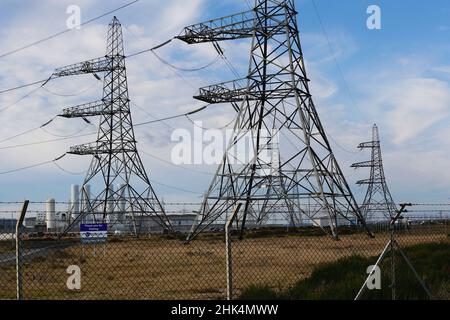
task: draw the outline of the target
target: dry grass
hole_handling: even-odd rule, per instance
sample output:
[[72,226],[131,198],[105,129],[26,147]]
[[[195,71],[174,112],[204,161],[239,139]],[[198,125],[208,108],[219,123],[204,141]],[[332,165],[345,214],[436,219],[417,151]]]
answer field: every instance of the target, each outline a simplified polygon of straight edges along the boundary
[[12,245],[11,240],[7,240],[9,241],[0,241],[0,254],[8,252],[13,252],[15,249],[15,244],[13,244]]
[[[83,248],[79,245],[49,253],[45,256],[27,260],[24,276],[24,294],[26,298],[47,299],[219,299],[225,298],[226,272],[224,242],[220,239],[199,240],[187,245],[178,240],[165,240],[160,238],[138,240],[110,241],[107,246],[97,246],[94,257],[93,247]],[[315,266],[353,255],[369,257],[378,255],[388,241],[387,235],[380,234],[373,240],[362,234],[344,235],[339,242],[327,237],[308,237],[296,236],[257,238],[233,242],[233,253],[234,286],[237,292],[253,284],[262,284],[281,289],[288,287],[297,281],[310,275]],[[397,240],[404,246],[422,243],[448,241],[447,231],[441,228],[399,234]],[[0,298],[13,298],[15,281],[14,268],[0,268]],[[79,265],[82,271],[82,291],[69,291],[66,286],[67,277],[66,268],[70,265]]]

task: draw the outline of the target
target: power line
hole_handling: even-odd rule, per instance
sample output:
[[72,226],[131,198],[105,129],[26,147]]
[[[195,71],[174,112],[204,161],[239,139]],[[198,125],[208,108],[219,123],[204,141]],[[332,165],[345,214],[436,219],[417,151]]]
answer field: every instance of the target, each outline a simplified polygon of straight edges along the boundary
[[434,203],[435,204],[431,203],[413,203],[412,206],[450,206],[450,203],[442,203],[438,204]]
[[228,69],[233,73],[236,78],[236,80],[242,83],[243,80],[241,76],[236,69],[233,64],[227,57],[224,50],[220,45],[218,42],[214,42],[212,43],[214,48],[218,54],[222,59],[225,63]]
[[38,127],[31,129],[15,135],[8,138],[6,138],[0,141],[0,143],[1,143],[12,140],[21,136],[31,133],[35,131],[43,128],[51,123],[57,117],[55,117],[53,118],[42,125]]
[[53,133],[47,130],[43,127],[38,128],[40,129],[46,133],[55,137],[62,138],[67,138],[72,137],[79,134],[88,128],[89,127],[94,125],[90,123],[87,124],[82,128],[78,130],[77,131],[77,132],[67,135],[61,135]]
[[89,91],[94,88],[97,84],[99,82],[97,82],[92,85],[76,93],[72,94],[64,94],[55,92],[43,86],[42,89],[55,96],[64,97],[75,97],[85,93]]
[[126,4],[102,14],[101,15],[88,20],[85,22],[80,24],[74,28],[67,29],[46,37],[37,41],[31,43],[0,55],[0,59],[11,55],[29,48],[47,41],[67,33],[77,28],[84,26],[102,18],[111,14],[118,11],[128,7],[136,3],[141,0],[135,0]]
[[[18,90],[38,84],[42,83],[42,85],[28,93],[10,105],[0,110],[1,113],[7,110],[16,105],[30,96],[42,88],[51,94],[58,96],[69,97],[77,96],[91,89],[93,86],[86,89],[76,94],[59,94],[51,91],[44,86],[52,79],[52,76],[46,79],[41,80],[11,88],[0,91],[0,94],[8,93],[14,91]],[[133,57],[150,51],[157,56],[160,61],[164,61],[165,63],[173,68],[177,68],[169,63],[166,62],[154,52],[156,50],[166,45],[172,41],[172,39],[149,49],[144,50],[130,55],[127,57]],[[212,62],[205,66],[195,69],[183,69],[179,68],[178,69],[186,71],[195,71],[202,70],[210,66],[216,62],[219,59],[217,58]],[[185,81],[192,87],[192,85],[182,76],[175,72],[175,73]]]
[[189,112],[177,115],[155,120],[139,123],[134,125],[135,127],[145,125],[154,123],[159,122],[164,122],[164,121],[178,118],[187,116],[198,113],[208,108],[211,104],[209,104],[207,105]]
[[355,154],[353,155],[359,154],[363,151],[362,150],[356,151],[351,151],[344,147],[332,136],[328,133],[327,134],[327,135],[334,143],[339,148],[345,152],[351,154]]
[[[166,61],[154,52],[156,50],[170,43],[173,39],[167,41],[154,47],[131,54],[125,58],[129,58],[137,56],[148,52],[152,52],[163,64],[167,65],[176,70],[188,72],[200,71],[209,67],[216,63],[220,57],[219,55],[211,62],[203,66],[196,68],[191,69],[178,67],[175,66]],[[91,89],[94,86],[87,88],[79,93],[73,94],[59,94],[52,91],[44,87],[52,78],[52,77],[37,81],[6,89],[0,91],[0,94],[8,93],[14,91],[39,84],[43,85],[23,97],[18,101],[13,104],[14,105],[21,101],[33,93],[41,88],[43,88],[49,93],[58,96],[66,97],[70,97],[77,96]],[[12,105],[0,110],[1,112],[11,107]],[[181,77],[178,73],[177,75]]]
[[162,63],[176,70],[184,72],[197,72],[208,68],[215,64],[221,57],[222,56],[218,55],[212,61],[205,65],[200,67],[194,68],[188,69],[190,68],[184,68],[178,67],[172,64],[165,60],[157,54],[154,50],[150,50],[150,52],[154,54],[157,59]]
[[34,89],[28,93],[23,96],[19,99],[13,103],[2,109],[0,109],[0,113],[5,111],[16,105],[32,95],[42,88],[42,86],[39,87]]
[[[49,78],[29,83],[14,87],[6,89],[0,91],[0,94],[8,93],[14,91],[18,90],[38,84],[43,84],[40,88],[45,86],[51,79],[52,81],[52,76]],[[127,58],[134,57],[144,53],[156,50],[166,45],[172,41],[172,39],[163,43],[152,48],[141,51],[130,55],[125,58]],[[92,86],[76,94],[72,94],[68,95],[55,93],[46,88],[44,89],[51,94],[59,96],[68,97],[76,96],[81,94],[89,90],[95,86]],[[189,70],[190,69],[184,69],[184,70],[188,71],[192,71],[195,69]],[[198,70],[204,69],[206,67],[203,67]]]
[[[166,122],[165,119],[159,119],[159,120],[156,118],[146,110],[138,105],[132,101],[129,102],[139,109],[149,116],[158,121],[151,121],[152,123],[156,122],[160,122],[169,128],[175,130],[175,128]],[[186,114],[185,115],[187,119],[189,114],[193,114],[195,112],[189,112]],[[194,136],[194,141],[198,142],[202,144],[203,144],[203,141],[197,140],[196,140]],[[184,116],[182,115],[178,115],[180,116],[176,116],[176,118]],[[209,107],[211,105],[208,105],[205,107]],[[140,125],[142,125],[141,123]]]
[[36,127],[36,128],[31,129],[15,135],[0,141],[0,143],[1,143],[12,140],[16,138],[20,137],[27,134],[31,133],[40,129],[40,127]]
[[[134,101],[130,101],[131,104],[139,109],[147,115],[153,119],[156,120],[157,118],[155,117],[150,113],[146,110],[135,103]],[[168,124],[164,121],[161,122],[166,126],[171,129],[175,129],[172,126]]]
[[370,122],[369,121],[365,114],[364,114],[358,106],[354,97],[351,91],[345,76],[344,75],[343,71],[336,57],[334,48],[333,47],[321,17],[317,6],[315,0],[311,0],[320,25],[323,33],[327,41],[329,49],[337,69],[340,76],[341,77],[345,88],[353,105],[368,124]]
[[[174,40],[176,38],[171,38],[171,39],[155,47],[138,52],[134,54],[129,55],[128,57],[133,57],[137,55],[152,51],[160,48],[166,45]],[[184,76],[180,74],[175,70],[171,69],[176,76],[177,76],[190,86],[191,88],[196,89],[191,83],[191,82],[187,80]],[[123,26],[125,30],[129,32],[129,34],[142,44],[146,45],[141,39],[134,34],[130,29],[125,26]]]
[[212,129],[218,130],[222,130],[229,127],[230,126],[236,122],[237,115],[233,120],[232,120],[226,124],[221,127],[217,128],[206,128],[202,126],[199,125],[187,115],[186,116],[186,117],[189,121],[190,122],[196,127],[203,130],[214,130]]
[[65,173],[76,176],[78,176],[86,173],[86,171],[78,172],[73,172],[68,170],[64,168],[56,162],[52,163],[59,169]]
[[179,191],[192,194],[200,195],[204,194],[202,193],[196,192],[189,190],[177,187],[163,183],[153,180],[149,180],[154,184],[160,185],[162,186]]
[[89,136],[97,134],[97,132],[93,132],[91,133],[79,135],[75,135],[71,137],[67,137],[55,139],[53,139],[41,141],[30,143],[15,145],[3,147],[0,147],[0,150],[4,150],[17,148],[30,146],[37,145],[45,144],[54,142],[63,141],[71,139]]
[[[90,136],[96,134],[96,132],[91,132],[93,133],[81,134],[80,135],[76,134],[60,138],[41,141],[30,143],[8,146],[4,147],[0,147],[0,150],[3,150],[30,146],[43,144],[62,141],[75,138]],[[204,110],[211,105],[207,105],[189,112],[177,115],[149,121],[136,124],[133,126],[136,127],[151,124],[159,122],[164,122],[168,120],[187,116],[198,113]],[[31,129],[19,134],[1,141],[0,142],[4,142],[15,138],[35,131],[36,130],[41,129],[45,126],[55,119],[53,119],[44,125],[33,129]]]
[[[156,50],[163,47],[172,42],[174,38],[172,38],[154,47],[137,52],[129,55],[125,58],[129,58],[149,52]],[[132,31],[125,27],[126,30],[133,36],[140,41],[138,37],[134,35],[134,34]]]
[[18,172],[34,168],[46,165],[52,163],[56,163],[54,162],[61,160],[64,156],[65,158],[66,154],[63,154],[63,155],[50,161],[41,162],[33,165],[31,165],[24,167],[7,171],[3,172],[0,172],[0,175],[4,175]]
[[197,173],[204,174],[202,175],[214,176],[214,174],[199,170],[189,168],[177,165],[169,161],[163,159],[151,154],[141,150],[142,153],[161,162],[168,164],[179,169],[182,169],[187,171],[191,171]]
[[44,83],[48,81],[48,78],[46,79],[41,80],[26,84],[14,87],[0,91],[0,94],[8,93],[9,92],[32,86],[35,86],[33,85]]

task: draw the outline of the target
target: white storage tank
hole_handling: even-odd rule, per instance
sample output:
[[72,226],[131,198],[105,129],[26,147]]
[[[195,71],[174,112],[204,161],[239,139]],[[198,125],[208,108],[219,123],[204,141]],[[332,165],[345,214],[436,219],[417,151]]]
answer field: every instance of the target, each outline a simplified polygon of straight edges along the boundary
[[45,206],[46,218],[47,230],[50,231],[54,231],[56,228],[56,216],[55,203],[55,199],[48,199]]

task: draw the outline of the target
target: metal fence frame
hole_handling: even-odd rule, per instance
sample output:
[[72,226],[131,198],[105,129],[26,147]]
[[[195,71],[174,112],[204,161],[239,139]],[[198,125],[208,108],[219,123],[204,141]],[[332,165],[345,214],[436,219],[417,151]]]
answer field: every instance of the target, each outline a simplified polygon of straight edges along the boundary
[[[241,206],[239,204],[228,218],[225,228],[221,230],[223,238],[219,237],[220,232],[204,236],[212,238],[211,242],[206,238],[197,243],[182,246],[182,240],[178,241],[168,235],[168,239],[155,244],[151,239],[147,242],[143,240],[139,242],[126,238],[123,243],[123,247],[115,243],[111,237],[111,245],[108,244],[108,253],[105,258],[117,259],[128,250],[130,254],[141,254],[143,250],[166,250],[174,247],[175,252],[166,252],[161,256],[163,260],[171,254],[181,258],[168,259],[175,265],[167,265],[166,269],[160,270],[161,266],[155,265],[155,272],[168,272],[160,278],[170,280],[175,271],[182,267],[175,264],[192,263],[202,260],[206,261],[204,266],[197,266],[197,272],[208,272],[207,277],[199,280],[192,276],[192,281],[209,282],[210,284],[201,283],[191,287],[199,290],[210,290],[207,288],[219,288],[221,293],[217,292],[210,295],[207,291],[196,294],[181,294],[182,297],[201,296],[207,299],[211,296],[230,300],[238,298],[247,284],[263,284],[265,279],[272,279],[261,274],[254,274],[250,265],[248,270],[246,263],[255,264],[261,264],[257,267],[257,271],[280,273],[280,278],[276,274],[273,279],[283,279],[282,273],[286,271],[283,265],[296,264],[295,255],[299,253],[295,246],[301,250],[307,255],[305,263],[310,263],[313,267],[321,261],[336,261],[333,259],[316,259],[320,254],[325,255],[330,253],[322,253],[318,251],[321,247],[320,242],[331,240],[326,237],[316,239],[316,235],[311,236],[298,234],[290,235],[289,231],[280,229],[273,234],[261,239],[248,237],[242,241],[234,240],[233,224]],[[76,258],[77,252],[81,254],[80,259],[85,259],[83,246],[73,237],[71,244],[63,243],[45,243],[41,245],[49,246],[42,249],[35,246],[39,239],[34,240],[24,229],[23,224],[28,209],[29,201],[25,201],[22,205],[21,212],[16,224],[15,245],[15,277],[16,283],[15,298],[19,300],[28,299],[39,299],[40,295],[36,293],[42,288],[45,292],[43,296],[51,299],[56,298],[71,298],[70,294],[53,291],[53,284],[38,283],[45,280],[45,276],[49,277],[55,276],[54,272],[58,272],[60,277],[62,272],[66,272],[59,265],[58,269],[45,267],[52,264],[52,254],[67,251],[75,252],[75,256],[65,261]],[[391,222],[389,231],[383,230],[377,230],[379,233],[377,246],[381,252],[381,242],[390,235],[391,242],[384,248],[391,249],[393,245],[397,251],[401,244],[392,235],[398,236],[405,241],[406,245],[417,243],[426,243],[434,241],[435,228],[443,231],[436,232],[437,239],[449,239],[448,219],[445,224],[433,226],[413,225],[412,229],[406,228],[395,228],[395,223]],[[90,264],[116,275],[117,271],[112,269],[109,265],[103,265],[105,256],[91,257],[86,258],[94,261]],[[272,261],[273,253],[279,250],[283,250],[284,245],[293,246],[289,254],[278,261]],[[167,283],[167,289],[164,283],[158,283],[155,288],[149,288],[143,295],[153,296],[152,290],[173,290],[173,283]],[[152,260],[146,260],[131,267],[136,268],[145,268],[150,280],[153,267]],[[88,287],[84,287],[85,290],[83,294],[88,299],[96,299],[101,297],[96,296],[98,290],[92,291]],[[356,233],[360,242],[347,242],[347,245],[363,246],[370,243],[364,241],[359,233]],[[128,296],[124,289],[123,298],[133,298],[135,294],[140,297],[140,292],[131,292]],[[361,254],[364,250],[349,248],[343,256],[348,256],[350,251],[355,250],[355,254]],[[274,270],[265,268],[264,263],[275,264]],[[186,283],[182,281],[179,287],[174,290],[194,290],[181,287]],[[112,296],[121,296],[122,292],[109,291]],[[105,285],[105,290],[121,290],[121,288],[109,287]],[[178,293],[174,291],[173,295],[174,299],[179,299]],[[339,249],[342,242],[335,242],[335,247]],[[313,246],[309,248],[300,247],[305,243]],[[125,269],[118,272],[126,275],[129,270]],[[40,265],[35,269],[35,256]],[[369,257],[374,257],[375,252],[371,249]],[[263,232],[271,232],[270,228],[259,230]],[[414,263],[406,260],[410,268]],[[142,275],[135,281],[142,281]],[[413,267],[416,278],[420,279]],[[2,287],[2,281],[0,277],[0,291]],[[400,254],[404,257],[405,253],[400,250]],[[212,263],[210,271],[208,263]],[[249,249],[255,252],[245,252]],[[34,278],[44,278],[38,281]],[[35,255],[35,251],[42,251]],[[427,286],[422,282],[422,287]],[[299,272],[303,272],[300,266]],[[42,273],[47,273],[44,277]],[[382,256],[386,254],[385,250]]]

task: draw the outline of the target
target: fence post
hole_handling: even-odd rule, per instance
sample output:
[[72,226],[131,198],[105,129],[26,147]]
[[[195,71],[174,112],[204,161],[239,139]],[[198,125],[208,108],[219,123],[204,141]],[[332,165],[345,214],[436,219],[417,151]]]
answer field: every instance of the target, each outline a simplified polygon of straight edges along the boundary
[[231,215],[228,219],[225,226],[225,233],[226,251],[227,283],[227,300],[232,300],[233,295],[232,268],[232,243],[230,235],[230,227],[234,221],[243,203],[238,203]]
[[29,200],[25,200],[22,208],[20,216],[16,224],[16,232],[15,236],[16,240],[16,268],[17,290],[17,300],[22,300],[23,289],[23,285],[22,280],[23,282],[22,265],[22,248],[21,233],[21,229],[27,210],[29,204]]

